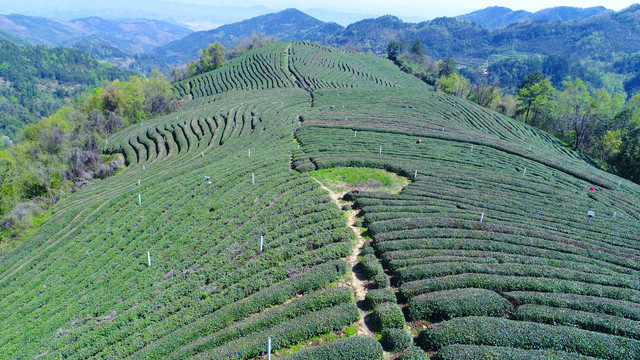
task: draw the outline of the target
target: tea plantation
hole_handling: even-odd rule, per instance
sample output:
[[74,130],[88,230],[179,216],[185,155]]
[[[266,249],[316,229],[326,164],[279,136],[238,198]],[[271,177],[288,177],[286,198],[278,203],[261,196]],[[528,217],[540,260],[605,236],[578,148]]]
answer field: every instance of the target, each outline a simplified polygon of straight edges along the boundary
[[[476,359],[640,359],[640,187],[599,170],[589,159],[567,149],[550,135],[462,100],[437,93],[418,80],[402,73],[388,60],[305,43],[281,43],[254,50],[219,69],[175,84],[176,96],[191,95],[194,99],[178,112],[125,129],[104,143],[105,152],[122,154],[127,166],[120,174],[97,182],[59,201],[49,219],[20,246],[0,259],[0,358],[265,359],[270,338],[272,353],[287,359],[383,359],[383,347],[401,358]],[[372,243],[363,249],[362,266],[372,282],[364,305],[383,344],[370,337],[350,336],[361,317],[353,290],[343,281],[352,269],[345,260],[354,250],[355,237],[343,214],[308,171],[341,166],[386,169],[412,180],[399,194],[365,191],[345,195],[362,216]]]

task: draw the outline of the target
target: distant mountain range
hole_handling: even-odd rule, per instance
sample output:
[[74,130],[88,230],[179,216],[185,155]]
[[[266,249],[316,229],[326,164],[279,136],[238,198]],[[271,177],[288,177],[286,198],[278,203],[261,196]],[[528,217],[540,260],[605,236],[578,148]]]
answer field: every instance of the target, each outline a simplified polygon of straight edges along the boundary
[[489,29],[496,29],[508,26],[514,23],[521,22],[553,22],[578,21],[602,14],[614,12],[602,6],[586,8],[581,8],[564,6],[544,9],[534,13],[529,12],[522,10],[515,11],[505,7],[492,6],[463,15],[457,16],[457,18],[470,21]]
[[260,33],[273,37],[280,41],[304,40],[324,42],[345,28],[335,23],[321,21],[296,9],[287,9],[282,11],[256,17],[236,23],[222,26],[212,30],[196,32],[180,39],[159,47],[152,52],[154,56],[163,60],[168,64],[172,66],[180,65],[193,59],[197,54],[198,50],[206,47],[213,42],[219,42],[228,47],[233,46],[243,39],[249,37],[253,34]]
[[[640,51],[640,5],[635,5],[616,13],[603,7],[582,8],[560,7],[546,9],[533,13],[500,7],[491,7],[456,17],[443,17],[417,23],[403,21],[397,17],[389,15],[357,21],[345,27],[333,22],[325,22],[295,9],[288,9],[221,26],[211,30],[194,32],[185,27],[156,20],[109,20],[93,17],[65,21],[19,15],[0,16],[0,32],[16,43],[72,47],[86,51],[102,60],[107,60],[122,67],[147,73],[156,68],[168,74],[170,67],[187,63],[196,57],[199,50],[217,41],[230,48],[256,32],[273,37],[279,41],[309,41],[347,48],[356,51],[370,51],[383,55],[390,40],[403,40],[410,44],[416,40],[420,40],[427,55],[440,59],[452,55],[459,64],[475,66],[495,63],[498,59],[561,56],[566,68],[585,60],[597,63],[623,61],[624,74],[640,74],[633,54]],[[619,72],[610,68],[594,70],[582,65],[579,72],[564,71],[574,76],[603,78],[593,71]],[[627,79],[618,78],[612,88],[621,89]],[[507,82],[509,87],[522,76],[519,74]],[[558,76],[556,83],[563,78]]]
[[97,17],[80,18],[68,21],[12,14],[13,15],[0,15],[0,29],[18,36],[34,40],[42,44],[50,46],[73,46],[74,42],[90,37],[102,39],[115,45],[126,52],[133,54],[149,51],[156,47],[181,38],[193,32],[193,31],[185,27],[158,20],[140,19],[112,19],[108,20]]

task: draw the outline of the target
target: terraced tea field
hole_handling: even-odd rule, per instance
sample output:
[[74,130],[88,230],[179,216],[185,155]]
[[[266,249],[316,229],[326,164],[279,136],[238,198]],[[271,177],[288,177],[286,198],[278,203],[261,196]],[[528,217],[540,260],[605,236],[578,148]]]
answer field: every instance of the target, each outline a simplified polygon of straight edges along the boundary
[[[128,128],[109,138],[104,151],[123,154],[128,167],[118,175],[95,183],[59,201],[50,218],[19,247],[0,259],[0,358],[187,358],[246,359],[265,357],[270,339],[272,352],[290,359],[383,359],[382,345],[372,337],[354,336],[363,311],[387,351],[400,352],[412,343],[398,358],[430,355],[440,359],[588,359],[640,359],[640,187],[606,173],[547,134],[461,100],[436,93],[414,78],[403,74],[386,60],[303,43],[284,43],[257,49],[217,70],[176,84],[176,93],[195,98],[178,112]],[[345,216],[308,172],[340,166],[385,169],[412,180],[399,193],[366,191],[344,195],[361,216],[372,244],[362,248],[362,272],[371,279],[365,302],[347,282],[352,269],[346,261],[355,250],[355,233],[346,225]]]

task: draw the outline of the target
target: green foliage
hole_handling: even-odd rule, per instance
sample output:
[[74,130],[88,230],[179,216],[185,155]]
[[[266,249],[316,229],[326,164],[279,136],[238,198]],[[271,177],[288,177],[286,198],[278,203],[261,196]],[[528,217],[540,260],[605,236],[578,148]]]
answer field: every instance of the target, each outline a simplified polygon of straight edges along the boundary
[[402,311],[395,302],[384,302],[377,305],[373,308],[372,317],[373,322],[376,329],[380,331],[391,328],[398,329],[404,329],[405,324],[405,320]]
[[426,293],[411,298],[409,305],[409,317],[415,320],[424,320],[435,321],[446,320],[454,317],[471,316],[493,316],[500,317],[513,308],[509,301],[492,291],[483,289],[464,288],[460,289]]
[[101,63],[87,53],[78,50],[66,48],[50,48],[43,46],[26,46],[16,44],[0,36],[0,76],[2,80],[0,86],[0,108],[3,114],[3,120],[0,126],[0,133],[13,139],[17,139],[21,130],[27,125],[36,123],[40,118],[50,116],[63,106],[69,104],[80,94],[94,87],[115,79],[123,79],[132,74],[107,63]]
[[424,351],[420,348],[416,346],[412,345],[400,353],[396,359],[399,360],[428,360],[429,358]]
[[367,291],[365,296],[364,303],[367,309],[372,310],[379,304],[386,302],[394,303],[397,301],[395,295],[391,289],[387,288],[383,288],[379,289],[374,289]]
[[[520,107],[519,112],[524,115],[524,123],[539,124],[538,117],[542,117],[549,116],[550,109],[549,106],[551,97],[555,95],[555,90],[548,79],[543,76],[541,72],[535,71],[525,77],[523,81],[518,85],[517,98],[520,102]],[[528,119],[531,113],[532,119]]]
[[640,340],[640,329],[636,321],[608,315],[596,314],[588,312],[545,306],[541,305],[526,304],[518,307],[514,319],[526,321],[532,321],[556,325],[565,325],[578,327],[583,329],[617,335]]
[[383,357],[383,352],[379,342],[369,337],[355,336],[337,340],[318,346],[302,350],[282,358],[284,360],[349,360],[353,359],[374,360],[381,360]]
[[492,346],[462,345],[450,345],[439,349],[434,359],[439,360],[534,360],[593,360],[597,358],[568,352],[553,350],[527,350],[515,348]]
[[362,255],[361,264],[363,268],[364,273],[367,278],[372,279],[377,275],[384,273],[382,266],[374,254],[368,254],[363,256]]
[[175,109],[179,103],[171,99],[173,95],[170,84],[165,81],[162,75],[156,72],[150,78],[132,77],[127,81],[115,80],[104,87],[82,96],[74,106],[66,106],[37,123],[25,127],[20,133],[18,143],[4,151],[3,190],[0,194],[0,214],[3,220],[1,226],[4,231],[0,237],[0,243],[15,243],[28,233],[33,225],[32,218],[57,201],[67,192],[73,192],[93,178],[104,178],[115,173],[122,164],[116,159],[106,162],[100,156],[100,149],[103,137],[110,135],[123,127],[140,121],[146,118],[164,114]]
[[406,329],[388,328],[384,328],[381,332],[381,337],[380,341],[384,349],[388,351],[395,352],[399,352],[404,350],[413,345],[413,339],[410,333]]
[[538,349],[544,349],[574,352],[587,356],[610,359],[632,359],[640,356],[640,342],[624,338],[569,327],[545,325],[536,323],[484,317],[468,317],[464,318],[458,318],[434,325],[420,332],[417,343],[425,350],[437,350],[445,346],[455,344],[470,344],[520,348],[533,350]]
[[204,49],[200,50],[199,57],[189,65],[188,73],[190,77],[217,69],[223,66],[225,62],[225,47],[219,42],[214,42]]

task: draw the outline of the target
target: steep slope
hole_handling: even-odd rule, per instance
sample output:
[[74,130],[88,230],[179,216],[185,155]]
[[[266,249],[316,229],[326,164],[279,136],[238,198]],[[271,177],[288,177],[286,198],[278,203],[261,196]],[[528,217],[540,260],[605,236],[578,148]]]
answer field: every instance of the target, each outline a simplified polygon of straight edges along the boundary
[[[178,112],[128,128],[108,139],[105,150],[124,154],[128,167],[118,175],[98,182],[58,202],[48,221],[20,246],[0,260],[0,345],[3,357],[76,358],[192,358],[248,359],[265,356],[268,344],[280,354],[325,342],[309,340],[330,332],[324,339],[346,338],[290,355],[287,359],[382,359],[382,349],[375,339],[351,336],[362,317],[346,282],[354,236],[343,214],[306,171],[337,166],[359,166],[388,169],[412,180],[398,195],[363,191],[348,194],[363,216],[376,254],[369,249],[362,265],[377,276],[371,285],[387,289],[383,302],[374,304],[373,294],[364,300],[374,308],[369,315],[374,331],[407,326],[422,331],[416,340],[423,349],[451,359],[500,353],[502,358],[543,356],[637,359],[640,343],[637,339],[639,250],[640,187],[601,171],[545,133],[462,100],[433,92],[428,86],[394,68],[390,61],[304,43],[285,43],[257,49],[215,71],[176,85],[176,91],[196,98]],[[441,322],[423,330],[426,321]],[[496,331],[482,332],[483,325]]]

